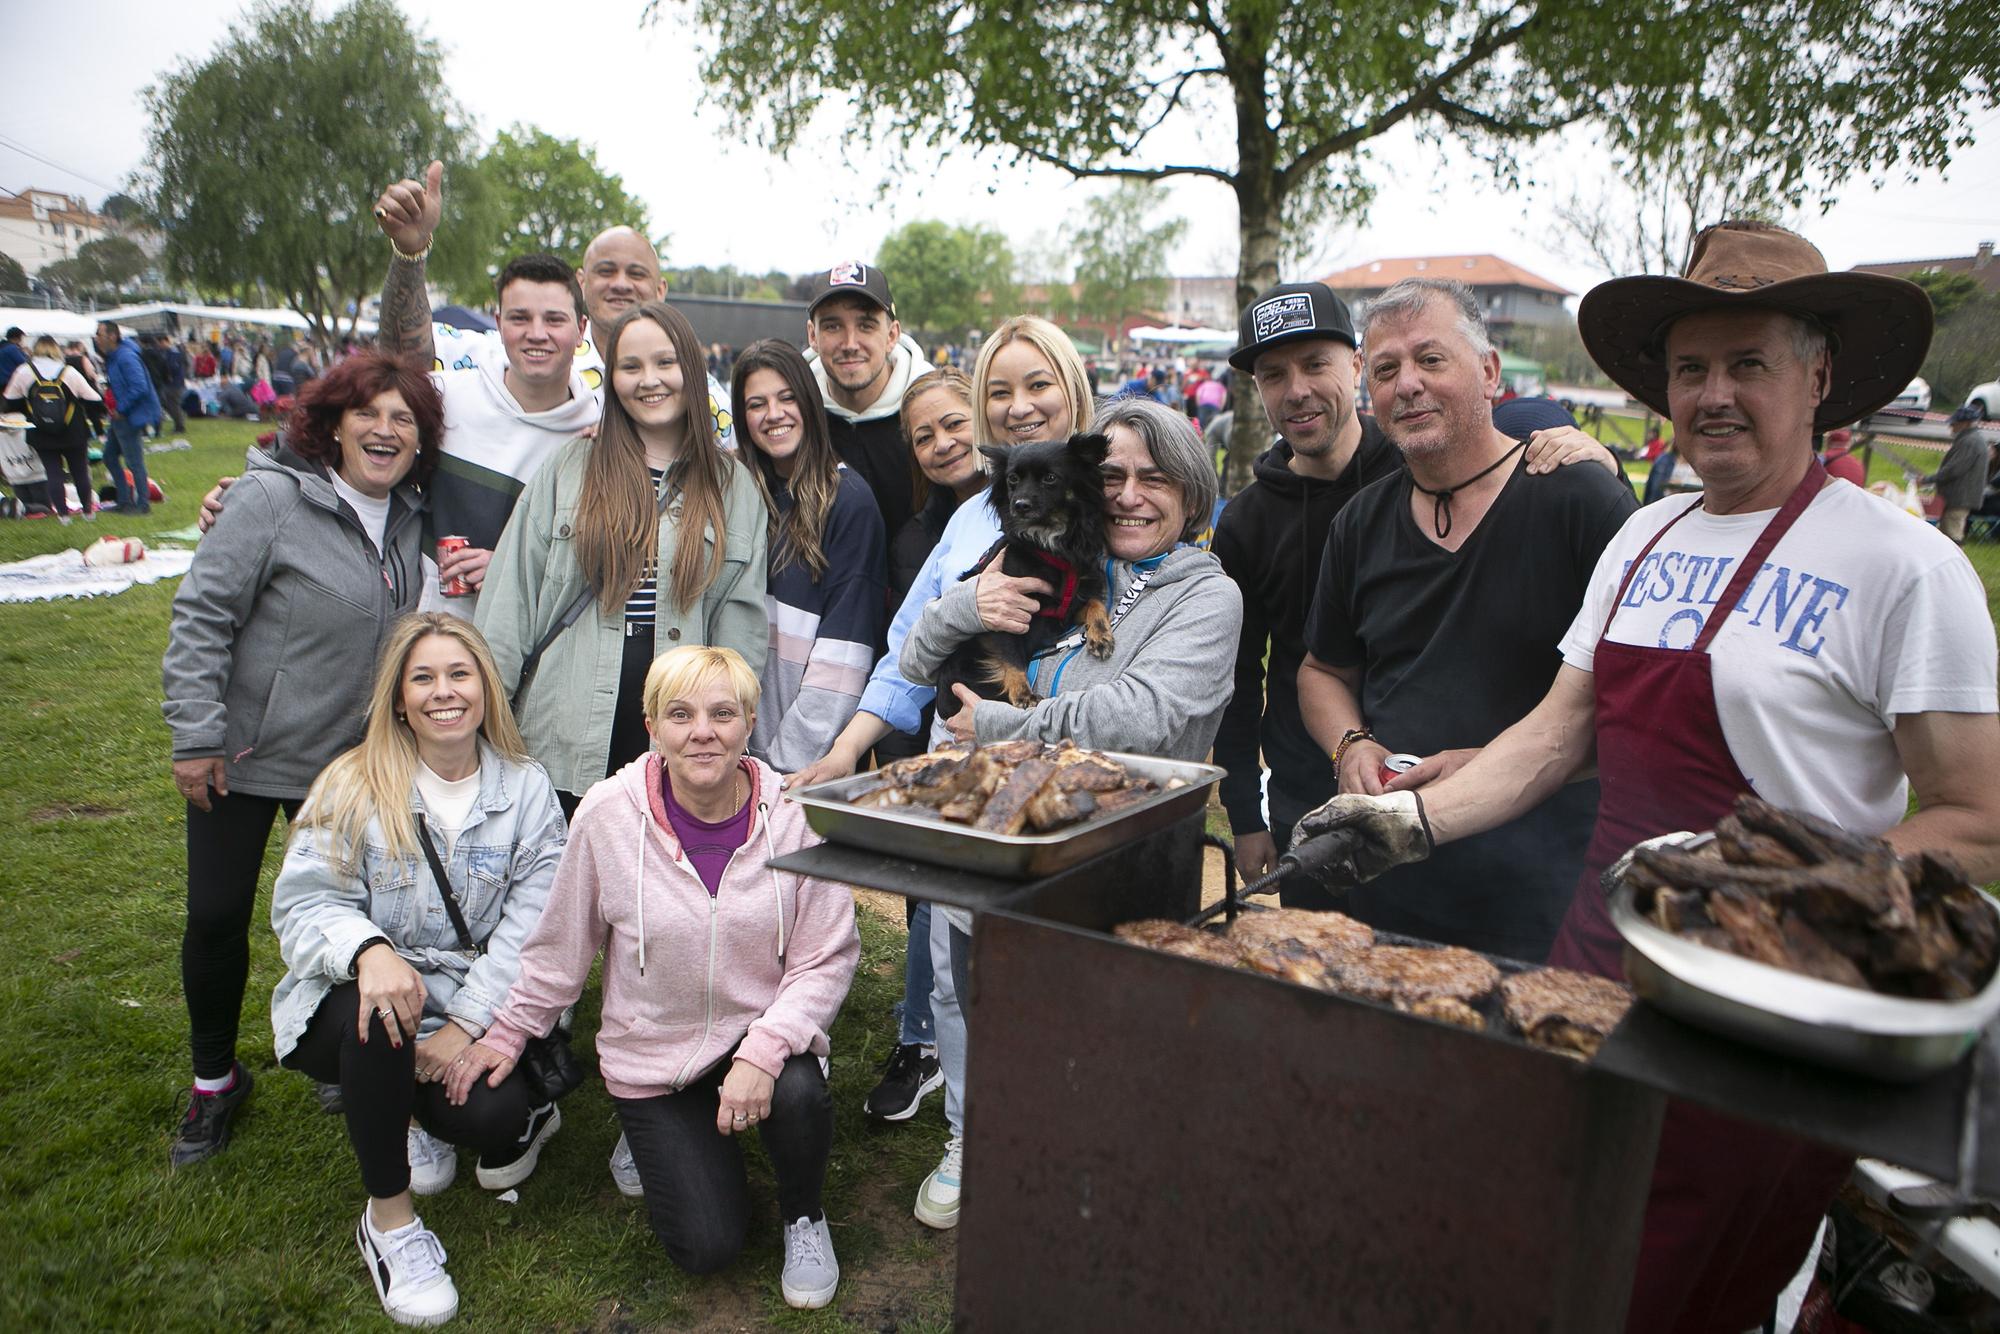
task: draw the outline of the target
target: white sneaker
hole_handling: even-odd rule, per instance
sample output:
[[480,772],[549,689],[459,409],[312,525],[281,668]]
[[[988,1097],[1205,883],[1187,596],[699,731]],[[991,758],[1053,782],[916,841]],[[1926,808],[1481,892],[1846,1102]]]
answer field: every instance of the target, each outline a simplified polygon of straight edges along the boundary
[[376,1231],[365,1205],[363,1218],[357,1226],[356,1240],[385,1312],[399,1324],[422,1327],[440,1325],[455,1317],[458,1306],[458,1292],[444,1265],[447,1255],[436,1235],[423,1227],[421,1219],[387,1233]]
[[475,1175],[481,1188],[497,1191],[509,1189],[526,1180],[534,1171],[541,1151],[547,1140],[562,1126],[559,1108],[553,1102],[531,1111],[519,1148],[513,1157],[498,1161],[492,1161],[497,1155],[482,1153]]
[[410,1171],[410,1188],[417,1196],[433,1196],[445,1190],[456,1177],[457,1148],[434,1137],[419,1126],[411,1125],[407,1133],[407,1155]]
[[789,1306],[799,1309],[818,1309],[830,1304],[839,1281],[840,1271],[832,1246],[829,1228],[824,1218],[815,1222],[802,1217],[785,1225],[785,1260],[781,1280],[782,1293]]
[[960,1206],[963,1140],[955,1136],[949,1139],[941,1162],[925,1179],[917,1196],[914,1213],[917,1220],[935,1229],[951,1229],[957,1225]]
[[610,1156],[609,1170],[615,1184],[622,1195],[632,1198],[643,1198],[644,1187],[627,1137],[622,1133]]

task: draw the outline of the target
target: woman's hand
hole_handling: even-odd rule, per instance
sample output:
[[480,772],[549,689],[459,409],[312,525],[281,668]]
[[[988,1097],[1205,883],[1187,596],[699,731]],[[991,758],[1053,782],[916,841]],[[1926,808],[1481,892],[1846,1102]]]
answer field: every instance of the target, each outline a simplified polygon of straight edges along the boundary
[[452,1063],[473,1041],[470,1035],[454,1021],[447,1020],[445,1024],[429,1038],[419,1040],[416,1049],[416,1078],[419,1083],[432,1083],[443,1082]]
[[186,799],[204,812],[211,811],[210,790],[220,796],[228,796],[225,762],[221,756],[172,761],[174,785]]
[[515,1069],[516,1061],[481,1042],[473,1042],[451,1060],[447,1068],[445,1083],[447,1101],[454,1106],[464,1106],[475,1081],[485,1074],[488,1087],[498,1087]]
[[976,744],[974,712],[977,705],[982,702],[981,698],[962,682],[953,686],[954,695],[959,699],[961,706],[944,724],[955,741],[970,745]]
[[855,772],[858,761],[846,753],[837,741],[826,755],[803,769],[781,779],[781,790],[792,791],[817,783],[850,776]]
[[975,604],[982,625],[989,631],[1012,634],[1025,633],[1031,626],[1033,617],[1039,606],[1038,596],[1053,595],[1054,589],[1040,578],[1008,576],[996,561],[980,574],[975,581]]
[[733,1062],[720,1088],[717,1121],[718,1132],[725,1135],[741,1132],[756,1126],[769,1117],[775,1081],[769,1075],[738,1057]]
[[385,942],[378,942],[364,950],[357,961],[356,971],[359,997],[358,1034],[361,1042],[366,1044],[371,1015],[381,1015],[393,1047],[401,1048],[405,1036],[414,1037],[419,1028],[426,991],[422,976]]
[[1462,748],[1443,751],[1423,759],[1408,770],[1396,774],[1382,785],[1383,792],[1391,792],[1424,788],[1453,774],[1480,753],[1480,748]]
[[1604,445],[1577,427],[1559,426],[1535,431],[1529,436],[1525,452],[1526,470],[1531,475],[1550,473],[1563,466],[1586,461],[1595,461],[1606,467],[1617,477],[1623,478],[1622,466]]

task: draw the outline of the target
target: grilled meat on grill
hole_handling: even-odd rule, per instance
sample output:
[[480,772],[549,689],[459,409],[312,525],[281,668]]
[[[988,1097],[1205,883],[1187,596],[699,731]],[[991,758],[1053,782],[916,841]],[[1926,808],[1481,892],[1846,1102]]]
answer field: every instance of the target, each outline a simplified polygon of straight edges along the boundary
[[1011,740],[974,748],[956,744],[887,765],[877,772],[878,785],[847,798],[855,807],[895,809],[1000,833],[1048,832],[1119,811],[1159,793],[1159,784],[1130,773],[1123,764],[1099,752],[1081,749],[1068,740],[1052,747],[1033,740]]
[[1232,938],[1248,951],[1294,948],[1330,963],[1373,945],[1374,933],[1368,925],[1340,913],[1289,908],[1241,913],[1229,930]]
[[1164,919],[1151,919],[1122,924],[1114,928],[1113,934],[1126,941],[1163,952],[1198,959],[1228,967],[1238,967],[1243,961],[1243,952],[1235,942],[1220,934],[1186,926],[1178,922]]
[[1471,1006],[1488,997],[1501,978],[1498,968],[1483,956],[1457,946],[1422,948],[1391,946],[1375,946],[1340,961],[1333,969],[1336,988],[1349,995],[1405,1007],[1420,1001],[1450,999]]
[[1509,976],[1500,982],[1502,1013],[1507,1022],[1538,1047],[1589,1060],[1627,1012],[1634,998],[1628,988],[1607,979],[1558,968],[1541,968]]

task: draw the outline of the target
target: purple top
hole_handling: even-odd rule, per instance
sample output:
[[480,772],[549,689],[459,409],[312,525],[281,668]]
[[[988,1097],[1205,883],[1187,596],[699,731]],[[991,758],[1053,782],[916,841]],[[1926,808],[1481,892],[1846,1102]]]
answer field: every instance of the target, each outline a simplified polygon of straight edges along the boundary
[[732,856],[747,840],[750,821],[750,802],[747,795],[743,804],[734,814],[719,822],[703,821],[689,812],[676,801],[664,764],[660,770],[663,801],[668,820],[687,857],[713,897],[718,891],[723,874]]

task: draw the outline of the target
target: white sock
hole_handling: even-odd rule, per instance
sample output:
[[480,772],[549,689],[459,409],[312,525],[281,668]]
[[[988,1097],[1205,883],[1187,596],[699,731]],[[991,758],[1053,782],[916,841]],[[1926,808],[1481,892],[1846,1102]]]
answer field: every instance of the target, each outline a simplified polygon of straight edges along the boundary
[[234,1086],[236,1078],[233,1067],[229,1074],[218,1078],[195,1077],[193,1082],[196,1092],[204,1094],[214,1094],[227,1091]]

